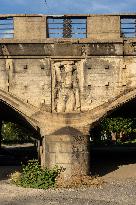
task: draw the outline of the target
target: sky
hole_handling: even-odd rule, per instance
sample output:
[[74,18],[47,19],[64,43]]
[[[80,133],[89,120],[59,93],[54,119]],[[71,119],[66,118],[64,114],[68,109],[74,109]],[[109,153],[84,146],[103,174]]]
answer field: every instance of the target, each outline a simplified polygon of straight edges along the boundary
[[26,13],[31,14],[90,14],[95,13],[93,14],[106,13],[136,13],[136,0],[46,0],[47,3],[45,3],[45,0],[0,0],[0,13],[3,14],[22,14]]

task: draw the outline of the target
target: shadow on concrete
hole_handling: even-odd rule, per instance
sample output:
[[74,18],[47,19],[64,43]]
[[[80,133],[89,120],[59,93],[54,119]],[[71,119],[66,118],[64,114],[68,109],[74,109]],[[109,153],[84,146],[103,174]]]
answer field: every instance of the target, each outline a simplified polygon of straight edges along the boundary
[[133,146],[104,146],[106,147],[94,146],[94,144],[91,148],[91,173],[92,175],[96,175],[103,176],[120,168],[119,167],[119,166],[132,164],[136,164],[136,144],[133,144]]
[[25,145],[15,146],[17,145],[11,146],[2,146],[1,150],[0,151],[0,180],[4,180],[8,179],[10,174],[16,171],[21,171],[21,164],[25,164],[29,161],[27,160],[36,159],[38,158],[37,153],[36,147],[35,147],[32,145],[27,145],[23,144]]

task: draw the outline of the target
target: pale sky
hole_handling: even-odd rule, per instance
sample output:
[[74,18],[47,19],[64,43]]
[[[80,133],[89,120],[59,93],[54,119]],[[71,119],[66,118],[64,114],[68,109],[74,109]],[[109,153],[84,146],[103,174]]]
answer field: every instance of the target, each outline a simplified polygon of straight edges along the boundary
[[47,4],[45,4],[45,0],[0,0],[0,13],[3,14],[12,13],[10,14],[20,13],[24,13],[45,14],[77,14],[106,13],[136,13],[136,0],[46,0]]

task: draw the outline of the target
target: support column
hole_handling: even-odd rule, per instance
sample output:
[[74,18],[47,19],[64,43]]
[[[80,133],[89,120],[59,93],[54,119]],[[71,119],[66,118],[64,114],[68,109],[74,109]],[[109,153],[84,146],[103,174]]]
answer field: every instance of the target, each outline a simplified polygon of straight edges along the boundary
[[90,154],[89,149],[90,151],[89,145],[90,143],[89,136],[82,136],[62,135],[50,135],[45,137],[45,166],[50,167],[50,168],[55,166],[56,165],[61,166],[66,169],[65,170],[63,174],[66,179],[67,179],[72,176],[78,176],[89,175],[90,173]]
[[45,137],[42,137],[41,142],[40,140],[39,151],[39,160],[41,164],[42,167],[48,166],[47,165],[45,161],[45,148],[46,144],[45,141]]

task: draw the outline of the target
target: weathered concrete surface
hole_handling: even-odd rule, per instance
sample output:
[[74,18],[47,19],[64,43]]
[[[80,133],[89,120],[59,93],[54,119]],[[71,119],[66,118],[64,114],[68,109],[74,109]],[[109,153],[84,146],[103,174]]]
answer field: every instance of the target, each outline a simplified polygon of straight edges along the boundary
[[120,24],[118,23],[120,20],[120,16],[115,16],[111,15],[105,16],[107,15],[97,15],[99,16],[94,16],[88,17],[88,25],[87,23],[88,36],[86,36],[92,38],[96,40],[97,39],[105,39],[106,36],[106,39],[113,39],[120,38]]
[[48,167],[53,167],[58,164],[58,167],[63,167],[66,169],[63,174],[66,179],[68,175],[69,175],[73,177],[76,176],[89,175],[90,173],[90,168],[89,166],[90,162],[90,158],[89,145],[88,147],[89,141],[89,137],[80,135],[81,136],[61,135],[60,133],[56,133],[56,135],[52,135],[46,136],[45,141],[45,161]]
[[[117,107],[130,100],[136,97],[136,42],[136,38],[130,39],[125,39],[121,37],[120,24],[120,15],[101,15],[103,16],[89,15],[87,18],[87,38],[83,39],[52,39],[48,38],[47,17],[40,15],[16,15],[14,18],[14,39],[0,39],[0,99],[14,110],[40,133],[42,137],[40,151],[42,164],[50,166],[54,164],[60,164],[68,167],[70,176],[72,171],[71,165],[73,166],[77,159],[72,159],[73,151],[70,147],[73,146],[73,140],[80,136],[87,136],[92,125]],[[84,151],[78,151],[80,161],[79,165],[82,161],[81,152],[84,152],[85,156],[83,157],[86,164],[89,155],[86,155]],[[59,150],[59,146],[65,147],[65,153]],[[85,147],[88,147],[88,141],[84,144],[80,143]],[[65,144],[66,136],[68,136],[69,142]],[[88,170],[87,164],[85,169]]]

